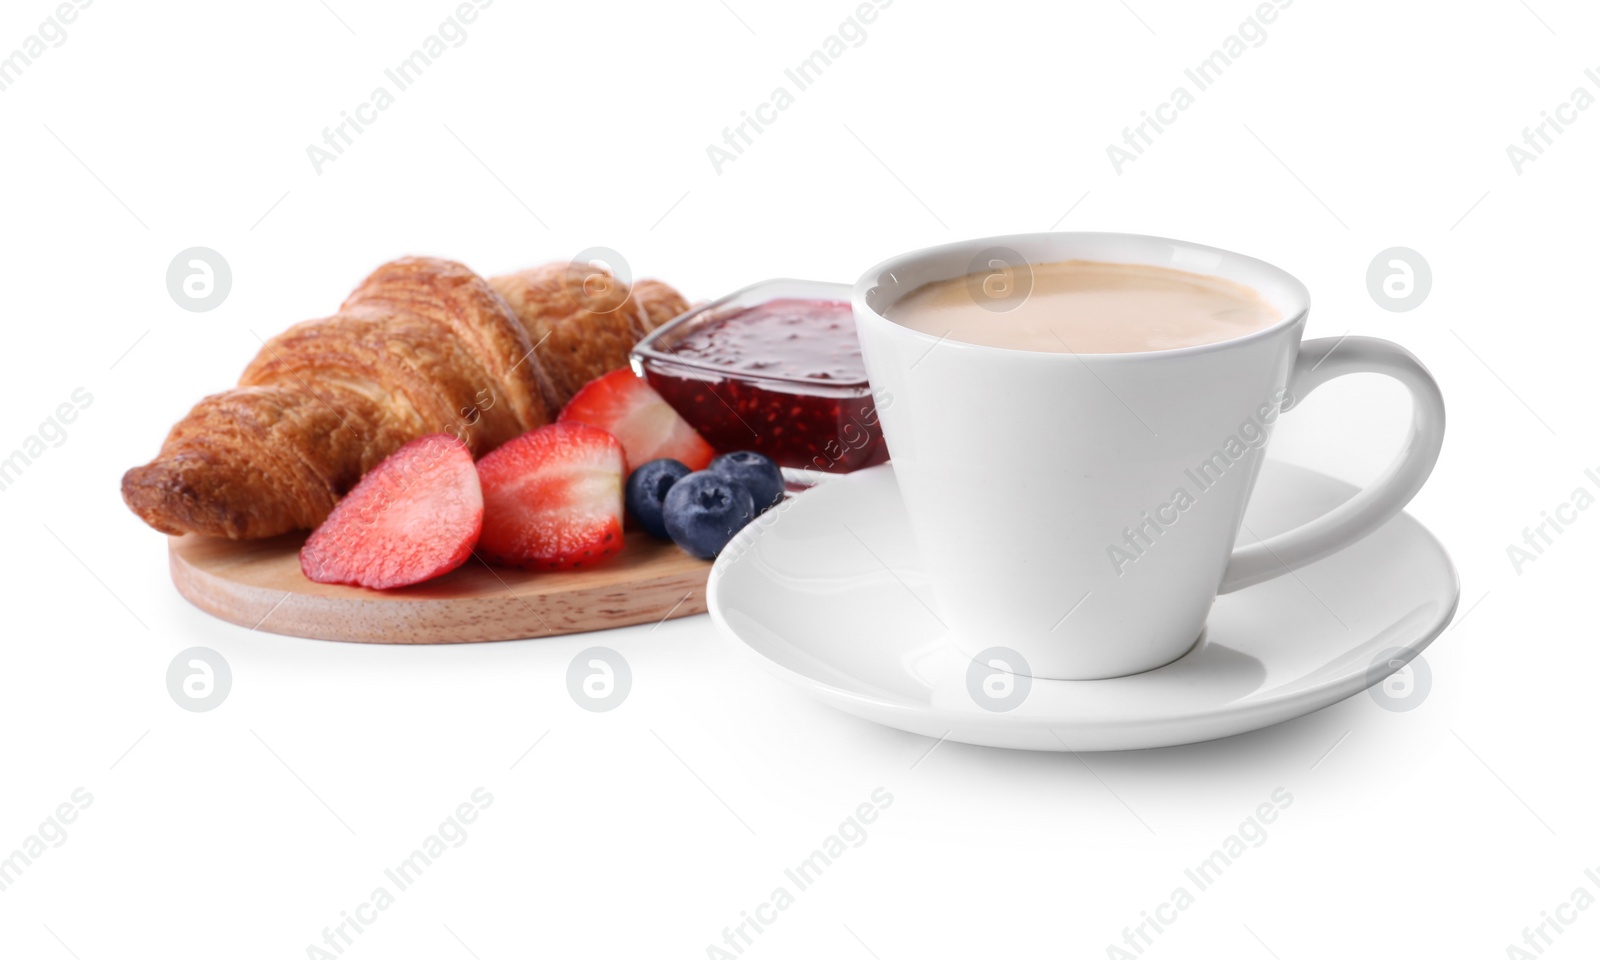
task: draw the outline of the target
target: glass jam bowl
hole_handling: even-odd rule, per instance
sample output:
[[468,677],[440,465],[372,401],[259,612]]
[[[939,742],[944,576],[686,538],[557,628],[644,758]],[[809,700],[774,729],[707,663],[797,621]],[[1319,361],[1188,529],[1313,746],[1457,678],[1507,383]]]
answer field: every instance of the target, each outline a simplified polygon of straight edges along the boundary
[[752,449],[776,461],[791,482],[806,484],[888,460],[877,412],[877,400],[866,378],[850,308],[851,285],[776,278],[758,283],[689,310],[646,336],[631,352],[632,367],[719,452]]

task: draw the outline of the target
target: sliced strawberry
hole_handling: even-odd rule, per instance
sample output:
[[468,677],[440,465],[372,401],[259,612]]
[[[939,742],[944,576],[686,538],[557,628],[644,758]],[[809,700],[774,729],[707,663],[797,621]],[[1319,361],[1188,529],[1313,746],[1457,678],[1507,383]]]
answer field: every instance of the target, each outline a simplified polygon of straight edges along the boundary
[[623,506],[624,450],[618,440],[603,430],[578,422],[557,422],[537,429],[507,442],[483,458],[477,464],[483,492],[484,522],[479,545],[486,557],[505,564],[540,569],[559,569],[591,564],[619,552],[623,546]]
[[432,434],[407,443],[366,474],[312,534],[299,553],[304,575],[315,582],[352,584],[385,590],[421,582],[455,569],[469,557],[483,525],[484,503],[471,453],[460,439],[444,434]]
[[657,458],[674,458],[695,471],[704,469],[714,456],[714,449],[656,391],[630,369],[624,368],[592,380],[574,395],[559,415],[558,421],[577,421],[608,431],[620,441],[625,451],[629,470]]

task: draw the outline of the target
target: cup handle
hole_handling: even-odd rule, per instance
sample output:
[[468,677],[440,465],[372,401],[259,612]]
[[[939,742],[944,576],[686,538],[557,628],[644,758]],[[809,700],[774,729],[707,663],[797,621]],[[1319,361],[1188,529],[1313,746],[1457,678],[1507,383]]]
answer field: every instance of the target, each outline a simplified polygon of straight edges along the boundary
[[1368,535],[1406,506],[1431,473],[1441,449],[1445,426],[1444,402],[1437,383],[1413,354],[1396,344],[1372,337],[1319,338],[1302,344],[1287,385],[1294,406],[1315,388],[1336,377],[1354,373],[1380,373],[1400,381],[1412,395],[1412,427],[1398,456],[1374,483],[1332,511],[1295,529],[1235,550],[1222,578],[1219,594],[1232,592],[1290,572],[1336,552]]

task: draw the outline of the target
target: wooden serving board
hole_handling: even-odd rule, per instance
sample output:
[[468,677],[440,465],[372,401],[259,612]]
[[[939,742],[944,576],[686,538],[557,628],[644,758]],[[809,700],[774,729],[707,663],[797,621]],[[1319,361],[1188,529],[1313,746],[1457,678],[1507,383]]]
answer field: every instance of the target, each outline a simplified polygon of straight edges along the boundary
[[257,541],[235,541],[191,535],[169,539],[170,572],[180,594],[204,611],[235,624],[275,633],[327,640],[406,644],[455,643],[544,637],[659,621],[705,612],[710,562],[693,558],[675,546],[638,531],[627,533],[624,550],[604,563],[588,569],[542,572],[491,566],[474,557],[456,571],[424,584],[388,591],[313,583],[301,573],[298,556],[304,533]]

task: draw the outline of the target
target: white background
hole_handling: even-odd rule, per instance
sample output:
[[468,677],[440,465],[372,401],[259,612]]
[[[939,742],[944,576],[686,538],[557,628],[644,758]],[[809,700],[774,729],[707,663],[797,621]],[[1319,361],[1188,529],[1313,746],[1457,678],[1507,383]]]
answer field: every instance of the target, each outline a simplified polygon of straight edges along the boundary
[[[0,95],[0,259],[5,284],[0,452],[15,449],[79,386],[95,398],[67,434],[0,495],[6,627],[0,646],[0,855],[19,844],[80,786],[94,802],[0,897],[0,954],[22,957],[300,957],[479,785],[495,800],[454,847],[344,952],[346,957],[702,956],[879,786],[895,800],[854,847],[744,952],[747,957],[1101,956],[1279,786],[1295,797],[1275,825],[1144,953],[1147,957],[1501,957],[1600,866],[1594,815],[1594,592],[1600,513],[1592,510],[1519,574],[1505,550],[1600,467],[1593,423],[1598,109],[1590,109],[1519,175],[1505,150],[1600,68],[1600,11],[1572,0],[1297,3],[1120,176],[1105,153],[1253,11],[1249,2],[897,3],[720,176],[705,152],[852,13],[854,3],[742,0],[594,5],[498,2],[337,160],[315,173],[306,151],[455,9],[448,2],[98,3]],[[1263,256],[1303,278],[1314,294],[1309,336],[1375,335],[1405,343],[1435,371],[1449,401],[1450,431],[1435,476],[1410,510],[1439,534],[1460,567],[1464,617],[1426,652],[1433,688],[1419,709],[1393,714],[1364,695],[1284,726],[1201,746],[1077,759],[941,744],[863,723],[809,702],[734,653],[704,616],[592,636],[436,649],[333,644],[244,631],[198,613],[167,582],[165,542],[123,508],[117,485],[198,397],[231,384],[266,334],[331,310],[373,265],[406,252],[448,255],[489,274],[605,245],[698,298],[776,275],[848,281],[884,256],[947,239],[1056,228],[1121,230],[1183,237]],[[1403,397],[1384,384],[1353,379],[1326,388],[1282,422],[1273,453],[1360,482],[1371,478],[1400,438]],[[194,644],[216,648],[233,665],[232,697],[211,714],[180,711],[164,685],[168,660]],[[209,314],[179,310],[164,285],[172,256],[195,244],[216,248],[233,265],[232,295]],[[568,661],[597,642],[631,662],[633,695],[609,714],[580,711],[563,686]],[[1368,261],[1394,244],[1416,248],[1433,265],[1432,295],[1406,314],[1380,310],[1365,288]],[[0,9],[0,57],[25,41],[54,5],[18,0]],[[1592,956],[1600,943],[1600,909],[1589,909],[1546,949],[1546,956]]]

